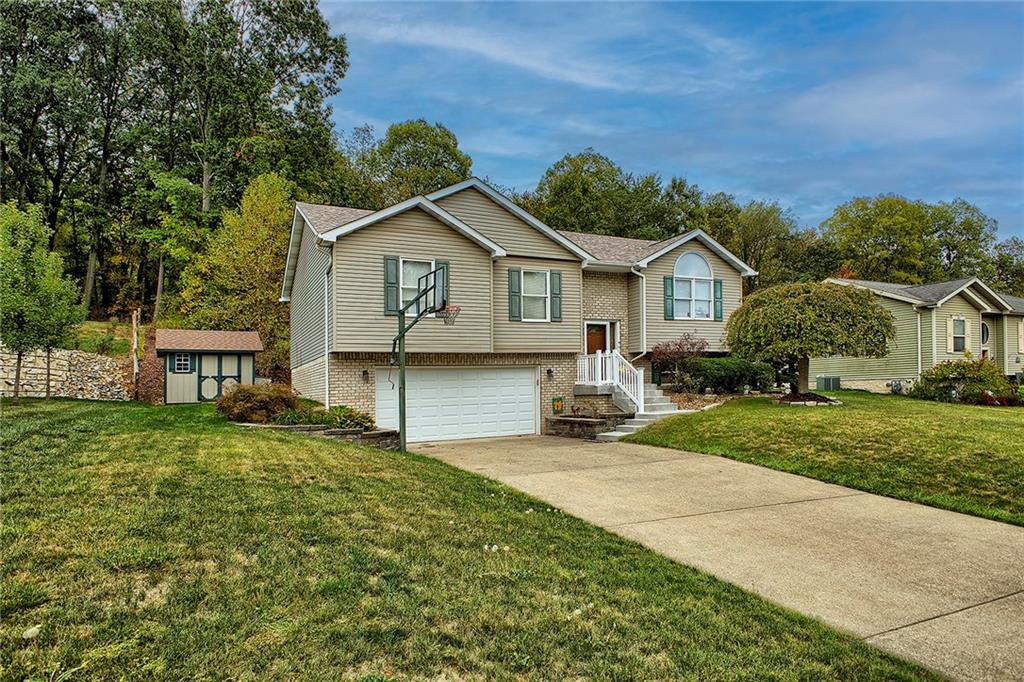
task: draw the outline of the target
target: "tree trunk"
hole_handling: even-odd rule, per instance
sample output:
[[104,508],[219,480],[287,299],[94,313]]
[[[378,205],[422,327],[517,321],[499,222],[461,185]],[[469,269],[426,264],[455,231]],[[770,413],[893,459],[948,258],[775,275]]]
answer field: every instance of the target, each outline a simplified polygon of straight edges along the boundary
[[798,377],[797,392],[801,394],[809,393],[809,357],[801,357],[798,362]]
[[212,170],[210,161],[204,158],[201,163],[202,173],[202,202],[201,209],[204,214],[210,211],[210,197]]
[[83,302],[87,315],[90,309],[95,280],[95,273],[97,265],[98,256],[96,240],[94,239],[90,247],[86,274],[84,282],[83,298]]
[[159,258],[156,293],[152,318],[153,321],[156,321],[160,313],[164,280],[164,257],[162,253]]
[[15,376],[14,389],[12,401],[13,404],[18,404],[20,396],[20,384],[23,355],[22,351],[17,351],[16,361]]
[[50,384],[51,378],[51,349],[47,348],[46,351],[46,380],[45,397],[48,401],[51,396],[51,388]]

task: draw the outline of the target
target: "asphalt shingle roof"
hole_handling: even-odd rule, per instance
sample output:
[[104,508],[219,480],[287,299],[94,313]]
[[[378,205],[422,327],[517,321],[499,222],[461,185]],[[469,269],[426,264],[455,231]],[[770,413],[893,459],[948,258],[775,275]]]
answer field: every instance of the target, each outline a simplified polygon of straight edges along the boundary
[[599,260],[621,263],[632,263],[641,259],[650,251],[652,246],[661,243],[654,241],[588,233],[583,233],[560,230],[558,232],[579,246]]
[[264,349],[258,333],[253,331],[190,330],[180,329],[156,329],[156,351],[188,350],[199,351],[225,351],[262,352]]
[[375,212],[372,210],[347,207],[324,205],[301,202],[296,202],[297,206],[317,234],[324,234],[330,230],[341,226]]

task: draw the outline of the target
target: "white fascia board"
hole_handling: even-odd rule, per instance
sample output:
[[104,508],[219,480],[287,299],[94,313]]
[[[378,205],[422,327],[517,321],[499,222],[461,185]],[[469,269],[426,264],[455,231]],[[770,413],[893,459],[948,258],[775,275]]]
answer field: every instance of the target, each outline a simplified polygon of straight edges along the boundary
[[839,278],[827,278],[824,282],[846,286],[850,286],[867,290],[880,296],[912,304],[917,307],[925,308],[934,306],[920,299],[913,298],[896,294],[883,290],[863,285]]
[[434,201],[454,194],[469,188],[474,188],[481,192],[528,224],[572,253],[585,263],[596,259],[592,255],[573,242],[525,211],[479,178],[474,177],[462,182],[426,195],[427,199]]
[[338,239],[353,232],[416,208],[421,209],[454,229],[490,252],[493,257],[502,257],[507,255],[502,247],[425,197],[418,196],[368,215],[326,232],[320,238],[326,241],[334,242]]
[[941,306],[957,294],[961,293],[965,293],[987,311],[991,312],[991,307],[979,299],[976,295],[969,291],[969,287],[976,285],[980,287],[1000,305],[1006,310],[1012,310],[1012,307],[993,290],[979,279],[975,277],[939,301],[936,305]]
[[695,229],[673,240],[657,251],[641,260],[637,264],[640,268],[645,268],[653,261],[694,239],[698,239],[718,255],[729,263],[745,277],[752,277],[759,273],[738,258],[701,229]]
[[[294,210],[284,273],[281,292],[278,302],[289,302],[297,259],[301,241],[302,225],[309,225],[308,221],[296,202]],[[299,222],[300,216],[302,220]]]

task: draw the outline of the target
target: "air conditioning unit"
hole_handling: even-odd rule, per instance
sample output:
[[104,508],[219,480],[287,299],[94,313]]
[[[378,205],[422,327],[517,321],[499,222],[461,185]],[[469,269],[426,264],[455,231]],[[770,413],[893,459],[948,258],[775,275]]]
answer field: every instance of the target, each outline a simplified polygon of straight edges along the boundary
[[823,391],[834,391],[840,389],[840,376],[816,376],[816,390]]

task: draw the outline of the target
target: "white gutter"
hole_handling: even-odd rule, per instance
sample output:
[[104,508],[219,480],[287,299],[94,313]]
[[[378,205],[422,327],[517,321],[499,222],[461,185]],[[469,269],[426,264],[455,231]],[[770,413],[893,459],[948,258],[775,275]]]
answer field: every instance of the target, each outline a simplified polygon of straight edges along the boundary
[[631,363],[637,360],[647,354],[647,347],[646,320],[647,314],[646,291],[646,276],[634,266],[629,270],[640,278],[641,317],[641,352],[630,360]]

